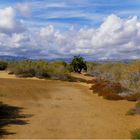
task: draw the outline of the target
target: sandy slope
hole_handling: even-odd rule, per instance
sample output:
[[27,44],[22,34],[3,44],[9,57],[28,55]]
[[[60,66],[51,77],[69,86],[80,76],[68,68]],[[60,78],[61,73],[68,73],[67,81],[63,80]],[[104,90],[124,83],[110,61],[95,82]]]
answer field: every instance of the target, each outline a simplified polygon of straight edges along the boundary
[[[1,98],[4,103],[21,107],[24,107],[23,114],[32,114],[33,116],[24,119],[30,124],[22,125],[10,125],[5,128],[10,132],[14,132],[17,134],[11,135],[6,135],[5,138],[56,138],[91,138],[130,138],[130,131],[136,128],[140,128],[140,116],[126,116],[125,113],[136,103],[125,101],[109,101],[97,96],[97,95],[92,93],[89,89],[89,86],[77,83],[73,83],[58,81],[50,81],[34,80],[4,79],[0,79],[0,87],[3,92],[3,97]],[[12,93],[7,94],[7,83],[11,92]],[[12,84],[12,86],[9,85]]]

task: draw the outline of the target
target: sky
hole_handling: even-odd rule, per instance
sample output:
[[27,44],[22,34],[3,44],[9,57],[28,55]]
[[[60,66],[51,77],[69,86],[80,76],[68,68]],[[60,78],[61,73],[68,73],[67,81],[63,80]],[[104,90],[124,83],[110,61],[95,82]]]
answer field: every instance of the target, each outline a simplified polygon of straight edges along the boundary
[[0,0],[0,55],[21,56],[28,57],[26,58],[45,59],[70,58],[75,55],[80,55],[84,57],[88,60],[92,60],[119,59],[140,59],[140,0],[73,0]]

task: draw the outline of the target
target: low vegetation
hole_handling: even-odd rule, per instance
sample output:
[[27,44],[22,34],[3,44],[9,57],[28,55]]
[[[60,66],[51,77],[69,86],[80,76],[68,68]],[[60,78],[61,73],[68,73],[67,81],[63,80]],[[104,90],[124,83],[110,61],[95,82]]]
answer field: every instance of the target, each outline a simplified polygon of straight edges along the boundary
[[8,68],[9,74],[14,74],[19,77],[33,77],[44,78],[61,79],[66,80],[64,79],[68,78],[69,71],[68,66],[65,62],[61,61],[55,62],[47,62],[43,61],[39,60],[41,61],[35,61],[27,60],[25,61],[13,62],[9,63]]
[[[48,78],[58,80],[74,81],[84,81],[85,83],[85,80],[78,78],[72,77],[71,74],[72,70],[73,72],[73,60],[70,64],[63,61],[48,62],[41,60],[36,61],[28,60],[23,60],[25,61],[10,62],[7,69],[9,73],[10,74],[14,74],[19,77],[31,77],[44,78]],[[79,63],[74,65],[77,69],[79,66],[81,71],[83,68],[80,64],[82,63],[82,65],[84,64],[80,61]],[[74,59],[76,58],[75,56]]]
[[128,109],[127,115],[140,115],[140,101],[136,103],[135,107],[129,110]]
[[7,69],[9,73],[10,74],[14,74],[19,77],[31,77],[46,78],[63,80],[72,81],[81,81],[81,79],[76,79],[69,74],[73,71],[74,72],[81,73],[81,71],[87,71],[87,75],[91,75],[97,78],[96,79],[89,82],[94,84],[91,88],[92,90],[107,99],[114,100],[126,99],[132,101],[134,101],[139,100],[140,96],[140,61],[136,61],[131,63],[126,64],[124,63],[108,63],[100,64],[92,62],[86,62],[83,57],[79,56],[74,56],[70,64],[63,61],[48,62],[41,60],[36,61],[28,60],[21,61],[7,62],[0,61],[0,70],[4,70]]
[[136,140],[140,139],[140,129],[135,129],[135,130],[131,132],[131,138]]
[[5,70],[7,68],[8,64],[8,62],[4,61],[0,61],[0,70]]
[[123,91],[124,90],[121,86],[120,83],[114,83],[107,80],[101,79],[103,80],[99,79],[95,79],[95,80],[90,81],[93,85],[92,84],[91,91],[92,89],[94,93],[98,93],[100,97],[101,96],[102,96],[106,99],[113,100],[118,100],[123,99],[122,97],[115,93],[119,93]]
[[106,98],[119,99],[126,99],[132,101],[134,101],[139,100],[140,90],[140,61],[135,61],[135,62],[127,64],[121,63],[116,63],[98,64],[91,64],[91,63],[86,66],[88,66],[87,73],[93,76],[97,77],[96,83],[95,81],[90,81],[93,82],[94,82],[94,84],[92,88],[93,90],[98,92],[99,94],[103,93],[101,94]]

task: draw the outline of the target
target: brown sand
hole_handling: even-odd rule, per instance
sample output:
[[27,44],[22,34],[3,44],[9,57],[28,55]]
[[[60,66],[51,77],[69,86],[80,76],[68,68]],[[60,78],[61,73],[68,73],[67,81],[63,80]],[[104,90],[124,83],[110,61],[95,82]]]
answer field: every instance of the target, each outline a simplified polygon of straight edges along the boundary
[[[12,132],[16,133],[12,135],[5,135],[5,138],[14,138],[18,139],[22,138],[30,138],[35,139],[42,138],[59,138],[63,139],[74,138],[81,138],[86,139],[91,138],[108,138],[106,139],[130,138],[130,132],[136,128],[140,128],[140,116],[129,116],[125,115],[127,111],[135,105],[135,102],[121,101],[112,101],[106,100],[96,94],[94,94],[89,90],[89,86],[85,84],[65,82],[59,81],[43,80],[19,79],[2,79],[6,77],[6,72],[4,77],[2,73],[0,73],[0,89],[0,94],[2,94],[1,100],[6,104],[22,107],[24,108],[22,113],[27,114],[32,114],[32,116],[23,120],[27,120],[28,124],[24,125],[10,125],[5,127],[6,131]],[[11,76],[6,78],[12,78]]]

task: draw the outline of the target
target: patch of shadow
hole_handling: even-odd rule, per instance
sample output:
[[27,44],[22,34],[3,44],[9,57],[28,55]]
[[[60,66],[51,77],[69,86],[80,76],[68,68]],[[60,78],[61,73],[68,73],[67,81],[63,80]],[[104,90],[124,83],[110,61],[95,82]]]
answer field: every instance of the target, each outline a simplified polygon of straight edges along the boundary
[[1,101],[0,103],[0,139],[6,136],[7,135],[11,135],[16,134],[15,132],[11,132],[7,131],[6,126],[13,125],[24,125],[28,124],[27,120],[24,119],[31,117],[33,115],[22,114],[23,107],[22,109],[22,107],[13,106],[5,104],[4,105]]

